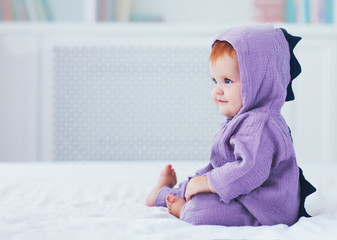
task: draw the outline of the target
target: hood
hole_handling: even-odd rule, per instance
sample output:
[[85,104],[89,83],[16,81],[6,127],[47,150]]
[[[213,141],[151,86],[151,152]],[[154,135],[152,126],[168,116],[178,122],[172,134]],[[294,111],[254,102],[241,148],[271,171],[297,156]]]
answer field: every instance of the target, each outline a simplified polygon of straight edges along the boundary
[[289,46],[286,38],[281,29],[275,28],[269,24],[264,25],[240,27],[231,28],[218,36],[215,40],[226,41],[230,43],[235,49],[237,54],[242,86],[241,93],[243,106],[237,115],[253,110],[266,112],[271,111],[280,111],[285,101],[287,94],[287,88],[291,80],[290,69],[290,55]]

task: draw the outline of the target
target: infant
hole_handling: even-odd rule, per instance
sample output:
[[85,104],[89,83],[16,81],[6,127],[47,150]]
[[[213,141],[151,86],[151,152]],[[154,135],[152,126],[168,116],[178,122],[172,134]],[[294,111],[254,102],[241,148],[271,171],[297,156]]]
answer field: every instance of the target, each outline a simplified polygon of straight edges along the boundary
[[304,177],[297,164],[291,135],[288,127],[280,112],[284,103],[294,99],[291,82],[302,70],[292,50],[301,38],[292,36],[282,29],[267,24],[262,25],[231,28],[218,36],[212,45],[209,66],[211,78],[214,83],[212,91],[212,98],[222,115],[226,117],[226,121],[222,123],[214,138],[209,163],[206,167],[197,171],[195,175],[174,188],[177,183],[176,173],[170,164],[163,169],[155,187],[148,196],[146,202],[147,206],[162,206],[167,207],[169,212],[182,220],[196,225],[253,226],[283,224],[292,225],[302,216],[309,216],[304,209],[304,199],[316,190]]

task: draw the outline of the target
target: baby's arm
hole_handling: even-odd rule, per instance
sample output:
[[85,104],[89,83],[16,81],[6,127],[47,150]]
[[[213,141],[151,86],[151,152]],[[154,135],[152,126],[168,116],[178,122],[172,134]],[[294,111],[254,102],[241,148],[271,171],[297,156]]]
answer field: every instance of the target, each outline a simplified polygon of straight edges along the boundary
[[185,195],[185,199],[188,201],[195,195],[199,193],[215,193],[214,189],[212,187],[209,183],[206,176],[196,176],[198,177],[191,178],[186,188]]

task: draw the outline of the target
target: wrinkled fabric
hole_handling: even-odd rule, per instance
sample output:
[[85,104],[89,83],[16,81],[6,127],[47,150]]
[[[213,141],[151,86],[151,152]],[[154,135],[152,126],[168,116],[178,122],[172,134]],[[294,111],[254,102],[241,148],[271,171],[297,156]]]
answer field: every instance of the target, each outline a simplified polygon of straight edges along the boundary
[[[271,25],[259,25],[257,26],[239,27],[233,28],[219,35],[216,40],[229,42],[234,48],[237,54],[241,79],[241,93],[243,106],[237,115],[223,123],[214,138],[209,165],[197,172],[196,176],[205,175],[217,194],[203,194],[203,197],[195,196],[183,206],[180,219],[195,224],[214,224],[228,226],[294,224],[298,219],[300,199],[299,172],[294,149],[288,127],[280,112],[286,98],[287,88],[290,81],[290,56],[288,43],[281,29],[276,29]],[[165,196],[172,194],[183,197],[187,181],[177,189],[166,187],[161,190],[156,200],[156,206],[165,206]]]

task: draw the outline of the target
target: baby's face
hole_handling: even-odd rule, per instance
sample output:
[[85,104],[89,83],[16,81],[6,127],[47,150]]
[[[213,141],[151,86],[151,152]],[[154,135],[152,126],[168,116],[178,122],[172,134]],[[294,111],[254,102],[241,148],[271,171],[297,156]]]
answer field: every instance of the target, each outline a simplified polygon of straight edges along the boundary
[[209,67],[211,76],[214,82],[214,86],[212,92],[212,97],[219,109],[220,113],[228,117],[234,117],[240,110],[242,106],[241,91],[241,82],[239,69],[238,62],[236,54],[232,54],[235,55],[231,57],[226,54],[223,58],[219,58],[213,65],[210,61]]

